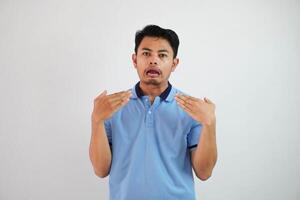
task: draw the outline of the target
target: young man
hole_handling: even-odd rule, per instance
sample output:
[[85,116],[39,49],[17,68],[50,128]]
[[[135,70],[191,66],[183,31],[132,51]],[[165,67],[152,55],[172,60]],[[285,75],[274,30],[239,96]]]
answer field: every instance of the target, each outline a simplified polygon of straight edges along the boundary
[[170,75],[175,69],[178,64],[177,52],[179,44],[178,36],[174,31],[154,25],[148,25],[142,30],[137,32],[135,40],[135,52],[132,56],[133,64],[137,71],[140,81],[130,90],[108,95],[106,91],[100,94],[94,101],[94,108],[92,114],[92,133],[90,147],[90,157],[96,176],[105,177],[109,174],[110,200],[195,200],[195,195],[192,168],[199,179],[207,180],[211,175],[217,159],[215,105],[207,98],[201,99],[186,95],[171,85],[168,80]]

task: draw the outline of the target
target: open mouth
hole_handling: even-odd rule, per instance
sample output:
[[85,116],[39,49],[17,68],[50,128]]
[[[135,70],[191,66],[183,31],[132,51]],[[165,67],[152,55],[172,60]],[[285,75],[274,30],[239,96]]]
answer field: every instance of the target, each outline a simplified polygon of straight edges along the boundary
[[146,75],[152,77],[156,77],[160,75],[160,71],[157,69],[150,69],[146,71]]

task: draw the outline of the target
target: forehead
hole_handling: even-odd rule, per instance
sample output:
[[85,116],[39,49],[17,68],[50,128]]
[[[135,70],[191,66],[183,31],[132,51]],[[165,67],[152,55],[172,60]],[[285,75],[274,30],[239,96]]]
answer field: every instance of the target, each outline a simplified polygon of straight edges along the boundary
[[161,49],[167,50],[171,52],[172,52],[172,48],[167,40],[163,38],[155,37],[149,37],[147,36],[143,38],[140,44],[138,49],[148,48],[154,51],[163,50]]

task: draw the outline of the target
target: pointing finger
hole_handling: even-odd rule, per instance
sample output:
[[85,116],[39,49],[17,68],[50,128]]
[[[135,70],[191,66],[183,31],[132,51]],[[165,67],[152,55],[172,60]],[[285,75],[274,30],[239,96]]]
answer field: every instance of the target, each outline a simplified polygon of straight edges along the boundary
[[109,95],[108,96],[110,100],[115,100],[119,99],[126,98],[130,97],[132,95],[131,92],[118,92],[120,93],[116,93]]
[[132,94],[130,93],[124,93],[124,94],[114,97],[110,97],[108,100],[109,102],[124,101],[129,100]]
[[96,97],[96,99],[98,99],[106,95],[107,93],[107,91],[105,89],[101,94]]
[[192,106],[191,102],[187,99],[185,98],[179,97],[175,97],[176,101],[181,104],[186,106],[190,105],[188,106]]
[[202,101],[202,100],[191,96],[179,94],[176,94],[176,97],[182,100],[191,105],[193,105],[193,103],[197,102]]

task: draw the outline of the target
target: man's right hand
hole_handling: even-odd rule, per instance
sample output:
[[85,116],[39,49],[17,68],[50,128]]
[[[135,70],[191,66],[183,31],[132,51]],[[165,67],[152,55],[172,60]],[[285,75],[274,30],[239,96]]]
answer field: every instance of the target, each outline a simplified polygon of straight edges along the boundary
[[92,114],[92,120],[97,123],[105,120],[109,118],[118,110],[129,102],[131,94],[131,91],[124,91],[108,95],[106,90],[103,92],[98,96],[94,99],[94,106]]

